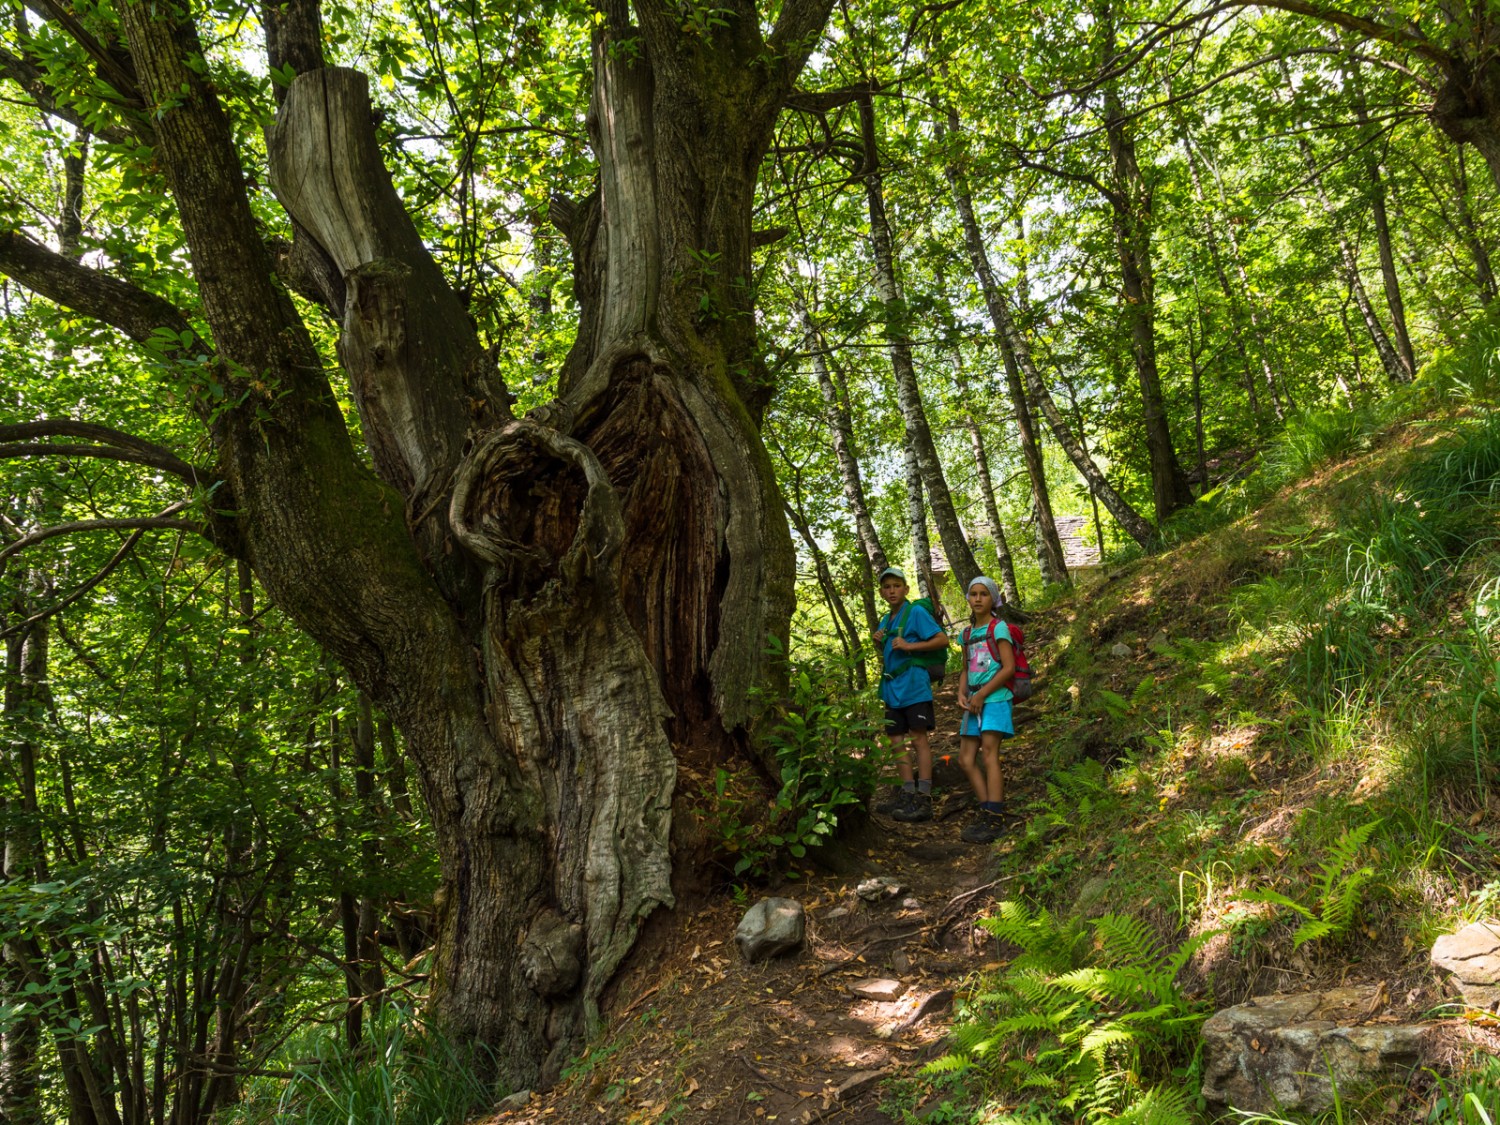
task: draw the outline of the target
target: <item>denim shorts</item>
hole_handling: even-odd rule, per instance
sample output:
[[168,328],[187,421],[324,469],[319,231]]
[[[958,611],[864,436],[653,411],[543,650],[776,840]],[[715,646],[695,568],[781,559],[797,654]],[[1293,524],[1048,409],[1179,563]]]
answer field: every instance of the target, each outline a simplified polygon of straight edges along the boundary
[[977,716],[967,711],[961,716],[960,736],[976,737],[985,731],[996,731],[1004,738],[1014,737],[1011,700],[998,700],[985,701],[981,715]]

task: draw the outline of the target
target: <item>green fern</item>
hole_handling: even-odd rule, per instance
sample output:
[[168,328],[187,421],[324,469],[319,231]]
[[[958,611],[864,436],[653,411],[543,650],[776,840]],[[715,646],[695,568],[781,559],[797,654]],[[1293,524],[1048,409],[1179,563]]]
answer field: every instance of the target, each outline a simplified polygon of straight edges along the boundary
[[1108,915],[1088,923],[1076,918],[1062,919],[1019,902],[1004,902],[980,925],[1021,950],[996,983],[969,1003],[964,1020],[955,1028],[950,1052],[925,1068],[932,1075],[977,1071],[1011,1095],[1024,1091],[1035,1106],[1051,1106],[1084,1123],[1127,1120],[1163,1125],[1187,1122],[1185,1094],[1146,1086],[1145,1078],[1166,1075],[1195,1054],[1197,1028],[1208,1013],[1183,995],[1175,980],[1192,955],[1212,934],[1198,936],[1174,949],[1168,949],[1146,922],[1126,915]]
[[1365,888],[1374,878],[1374,869],[1369,866],[1352,867],[1371,836],[1382,822],[1378,819],[1345,831],[1330,850],[1328,857],[1320,866],[1320,874],[1315,886],[1316,898],[1312,906],[1266,887],[1240,895],[1243,901],[1267,903],[1289,909],[1303,917],[1304,921],[1293,934],[1294,949],[1308,942],[1343,935],[1352,924],[1362,902]]

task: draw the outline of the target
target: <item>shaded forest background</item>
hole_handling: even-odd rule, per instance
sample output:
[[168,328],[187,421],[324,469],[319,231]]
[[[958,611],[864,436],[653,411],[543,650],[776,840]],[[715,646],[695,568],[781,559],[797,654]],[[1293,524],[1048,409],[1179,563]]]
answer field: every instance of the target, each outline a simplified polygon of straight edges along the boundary
[[[768,403],[761,425],[798,553],[791,659],[799,665],[844,661],[849,692],[869,691],[874,574],[892,562],[937,595],[933,548],[950,574],[997,573],[1011,599],[1032,607],[1071,583],[1055,521],[1081,517],[1084,538],[1117,561],[1191,536],[1284,429],[1367,415],[1491,327],[1497,223],[1484,91],[1500,24],[1488,11],[1389,5],[1376,24],[1310,3],[1271,8],[1048,0],[1028,5],[852,3],[835,8],[758,170],[752,275],[726,275],[718,254],[701,249],[680,284],[697,292],[701,326],[754,312],[755,370]],[[202,1122],[230,1111],[251,1076],[276,1076],[328,1028],[350,1046],[423,1002],[442,902],[433,828],[395,725],[273,602],[225,542],[208,432],[263,399],[269,428],[278,391],[195,352],[206,317],[157,154],[117,120],[127,72],[108,5],[15,5],[0,36],[0,271],[7,275],[0,332],[0,630],[7,644],[0,777],[5,870],[0,892],[0,1117],[108,1122]],[[520,412],[552,403],[581,316],[566,228],[598,172],[588,133],[591,8],[474,3],[322,9],[328,59],[369,73],[381,152],[418,229]],[[340,326],[309,294],[291,223],[269,187],[263,132],[292,73],[268,66],[258,45],[276,12],[200,3],[201,69],[229,114],[262,238],[331,371]],[[184,330],[127,335],[42,296],[36,247],[182,309]],[[743,13],[685,2],[671,9],[685,37],[724,36]],[[711,837],[726,790],[706,783],[690,797]],[[363,424],[347,384],[335,378],[336,406],[357,439]],[[709,885],[742,876],[721,849]]]

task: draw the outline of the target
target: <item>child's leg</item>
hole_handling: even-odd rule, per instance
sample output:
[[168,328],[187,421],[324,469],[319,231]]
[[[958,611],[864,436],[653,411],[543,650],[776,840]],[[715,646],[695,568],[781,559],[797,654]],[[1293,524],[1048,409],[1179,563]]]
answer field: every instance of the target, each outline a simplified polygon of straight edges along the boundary
[[981,801],[996,803],[1004,800],[1004,785],[999,762],[1000,732],[986,729],[982,734],[983,761],[985,778],[983,791],[976,783],[976,793],[980,795]]
[[904,785],[914,784],[914,777],[912,756],[907,747],[908,734],[903,733],[889,736],[889,748],[895,759],[898,772]]
[[960,765],[967,777],[977,799],[982,802],[988,799],[986,795],[985,777],[976,764],[976,757],[980,744],[980,737],[966,735],[960,737]]
[[[916,761],[917,777],[919,781],[931,782],[932,774],[932,754],[927,730],[912,730],[910,737],[910,741],[916,752]],[[911,766],[908,764],[906,773],[903,777],[909,776]]]

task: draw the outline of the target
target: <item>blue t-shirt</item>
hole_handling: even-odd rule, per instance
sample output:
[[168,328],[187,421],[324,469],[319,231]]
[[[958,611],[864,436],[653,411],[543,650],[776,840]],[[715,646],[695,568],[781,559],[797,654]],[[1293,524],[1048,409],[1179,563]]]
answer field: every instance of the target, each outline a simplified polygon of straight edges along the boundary
[[[988,642],[988,625],[969,627],[966,674],[969,692],[973,692],[989,682],[1001,669],[1001,664],[993,658]],[[994,637],[998,643],[1012,643],[1008,625],[1002,620],[996,619],[994,625]],[[996,690],[985,698],[986,707],[992,702],[1009,701],[1014,697],[1007,685]]]
[[[938,635],[943,631],[930,613],[920,606],[903,604],[883,618],[887,633],[883,649],[883,669],[894,669],[916,654],[897,652],[893,647],[895,637],[894,628],[906,614],[906,623],[901,635],[909,641],[926,641]],[[931,679],[926,669],[910,662],[904,671],[892,678],[881,677],[881,697],[888,707],[899,708],[933,700]]]

